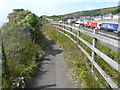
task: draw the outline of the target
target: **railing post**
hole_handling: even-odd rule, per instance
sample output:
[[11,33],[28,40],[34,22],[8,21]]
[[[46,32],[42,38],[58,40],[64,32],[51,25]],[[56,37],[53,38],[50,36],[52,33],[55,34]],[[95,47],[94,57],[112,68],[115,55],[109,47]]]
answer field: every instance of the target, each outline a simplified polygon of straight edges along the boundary
[[[65,22],[63,26],[64,28],[65,30]],[[64,32],[65,34],[65,31]]]
[[[80,36],[80,31],[77,31],[77,37],[81,37]],[[77,45],[81,44],[80,43],[79,39],[77,38]]]
[[64,30],[65,28],[65,22],[64,24]]
[[72,23],[70,23],[70,26],[72,26]]
[[61,28],[61,26],[63,25],[59,24]]
[[[93,47],[95,47],[96,49],[97,43],[97,39],[93,37]],[[92,60],[95,61],[96,61],[96,54],[93,50],[92,52]],[[95,30],[94,28],[93,33],[96,34],[96,29]],[[92,70],[94,70],[94,66],[92,64]]]
[[[72,28],[70,26],[70,30],[72,33]],[[71,33],[70,36],[72,36]]]
[[78,28],[80,28],[80,25],[78,25]]

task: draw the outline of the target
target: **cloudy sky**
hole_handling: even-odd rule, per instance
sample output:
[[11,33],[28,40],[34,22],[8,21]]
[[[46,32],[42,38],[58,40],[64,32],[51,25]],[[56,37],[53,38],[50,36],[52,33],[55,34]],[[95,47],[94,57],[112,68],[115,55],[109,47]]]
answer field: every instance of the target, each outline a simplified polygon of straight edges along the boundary
[[88,10],[100,8],[103,8],[117,6],[119,1],[120,0],[1,0],[0,3],[0,23],[5,21],[6,17],[7,17],[8,13],[12,12],[12,9],[22,8],[25,9],[30,10],[39,16],[44,15],[59,15],[73,12],[77,11]]

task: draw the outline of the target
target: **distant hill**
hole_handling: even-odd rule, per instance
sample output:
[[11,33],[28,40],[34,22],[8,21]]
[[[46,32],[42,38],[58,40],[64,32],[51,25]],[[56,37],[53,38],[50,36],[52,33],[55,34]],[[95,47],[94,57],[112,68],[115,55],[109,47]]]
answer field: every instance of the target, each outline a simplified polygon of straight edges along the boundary
[[101,15],[102,16],[108,14],[113,14],[120,13],[120,6],[118,7],[117,5],[116,7],[112,7],[100,9],[88,10],[75,12],[67,14],[61,15],[59,15],[59,17],[63,17],[67,16],[70,17],[74,17],[79,18],[81,16],[97,16]]

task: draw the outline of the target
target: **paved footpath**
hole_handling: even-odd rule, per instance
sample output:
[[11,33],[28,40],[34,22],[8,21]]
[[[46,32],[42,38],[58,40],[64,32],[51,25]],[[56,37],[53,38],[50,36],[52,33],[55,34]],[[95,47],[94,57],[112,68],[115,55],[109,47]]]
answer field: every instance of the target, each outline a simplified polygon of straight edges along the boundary
[[60,48],[59,48],[57,44],[52,41],[49,41],[49,46],[46,51],[46,56],[43,61],[41,65],[42,65],[42,68],[39,73],[34,79],[31,86],[33,88],[74,88],[75,86],[72,82],[71,78],[70,77],[67,73],[65,63],[63,54],[63,50]]

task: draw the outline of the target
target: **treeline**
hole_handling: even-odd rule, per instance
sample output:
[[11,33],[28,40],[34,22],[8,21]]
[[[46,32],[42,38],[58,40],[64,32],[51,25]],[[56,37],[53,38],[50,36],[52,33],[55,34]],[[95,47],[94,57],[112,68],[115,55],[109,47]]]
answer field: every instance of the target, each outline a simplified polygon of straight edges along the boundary
[[119,7],[115,7],[107,8],[99,9],[89,10],[77,12],[72,13],[63,15],[60,15],[61,17],[66,16],[70,16],[79,18],[81,16],[99,16],[100,15],[101,16],[109,14],[115,14],[120,13],[120,5]]
[[52,19],[56,21],[62,20],[61,17],[62,16],[58,16],[54,15],[52,16],[48,16],[46,17]]
[[19,88],[24,88],[26,83],[28,83],[31,77],[35,72],[37,68],[39,62],[36,61],[41,60],[44,55],[45,42],[45,38],[40,29],[41,29],[41,21],[39,17],[33,13],[27,10],[21,9],[14,9],[13,12],[8,15],[9,22],[6,22],[2,27],[2,51],[3,55],[2,66],[2,88],[16,88],[21,87]]

